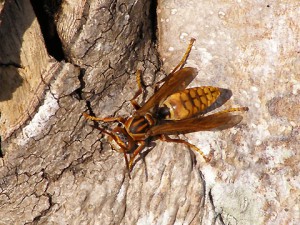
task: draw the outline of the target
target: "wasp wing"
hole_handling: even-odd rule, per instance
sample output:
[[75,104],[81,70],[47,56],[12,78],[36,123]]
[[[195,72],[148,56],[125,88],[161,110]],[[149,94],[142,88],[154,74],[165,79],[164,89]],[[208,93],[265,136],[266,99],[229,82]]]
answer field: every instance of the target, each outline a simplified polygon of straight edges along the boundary
[[147,102],[139,109],[135,112],[135,115],[140,115],[138,116],[144,115],[148,112],[154,107],[164,100],[170,95],[180,90],[184,90],[191,82],[196,76],[197,74],[197,69],[190,67],[185,67],[174,73],[169,74],[164,83],[158,90],[157,92],[153,94]]
[[221,130],[225,129],[230,128],[236,125],[241,121],[243,117],[239,115],[234,115],[229,113],[225,113],[217,114],[218,113],[210,115],[203,117],[195,117],[182,120],[172,121],[165,121],[161,124],[152,127],[147,133],[147,135],[152,136],[163,134],[183,134],[200,131],[212,131]]

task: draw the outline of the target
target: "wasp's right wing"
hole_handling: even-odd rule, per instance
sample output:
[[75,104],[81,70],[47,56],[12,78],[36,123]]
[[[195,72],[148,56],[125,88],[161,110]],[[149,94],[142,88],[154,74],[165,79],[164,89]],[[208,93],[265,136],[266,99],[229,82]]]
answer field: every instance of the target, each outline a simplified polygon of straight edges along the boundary
[[174,73],[169,74],[164,83],[158,90],[157,92],[153,94],[147,102],[139,109],[134,114],[139,116],[144,115],[148,112],[155,106],[159,105],[159,103],[166,99],[168,96],[178,91],[183,90],[187,87],[196,76],[197,74],[197,69],[190,67],[185,67]]

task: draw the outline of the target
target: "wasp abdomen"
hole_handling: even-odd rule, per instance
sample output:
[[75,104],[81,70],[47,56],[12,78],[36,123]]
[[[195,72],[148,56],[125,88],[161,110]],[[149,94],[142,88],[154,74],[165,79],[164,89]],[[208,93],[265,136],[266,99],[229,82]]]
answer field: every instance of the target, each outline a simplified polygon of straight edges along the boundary
[[201,113],[216,101],[220,94],[220,89],[216,87],[206,86],[202,87],[198,87],[182,90],[184,91],[177,92],[169,96],[161,105],[158,111],[160,115],[161,114],[168,120],[180,120],[193,117],[194,116]]

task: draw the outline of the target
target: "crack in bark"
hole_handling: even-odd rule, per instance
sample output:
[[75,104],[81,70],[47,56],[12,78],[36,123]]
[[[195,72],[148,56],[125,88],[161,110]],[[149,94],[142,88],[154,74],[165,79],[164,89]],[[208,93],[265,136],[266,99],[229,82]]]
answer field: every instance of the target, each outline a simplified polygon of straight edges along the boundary
[[10,66],[14,67],[18,69],[24,69],[24,67],[20,64],[13,62],[9,62],[7,63],[0,63],[0,67],[10,67]]
[[54,57],[57,61],[61,61],[64,59],[66,60],[64,56],[64,52],[62,46],[62,44],[57,32],[55,20],[55,16],[59,9],[61,4],[61,0],[50,0],[52,1],[44,0],[31,0],[31,3],[34,10],[40,26],[45,42],[46,47],[49,54],[50,55]]
[[222,215],[222,213],[218,213],[216,212],[216,208],[214,204],[213,195],[212,197],[212,193],[211,190],[212,192],[211,188],[208,192],[208,198],[212,207],[212,209],[214,213],[214,217],[212,223],[213,224],[218,224],[217,220],[219,220],[219,222],[223,225],[225,225]]
[[151,29],[150,29],[152,33],[151,38],[152,42],[155,43],[157,42],[157,35],[156,33],[158,28],[157,21],[157,13],[158,1],[156,0],[152,0],[150,4],[149,14],[149,18],[151,22]]
[[39,222],[42,218],[42,217],[46,216],[51,209],[54,205],[52,198],[52,195],[48,193],[42,196],[46,196],[48,199],[48,204],[49,204],[48,208],[45,209],[41,211],[39,215],[33,218],[32,222],[28,222],[24,224],[39,224]]

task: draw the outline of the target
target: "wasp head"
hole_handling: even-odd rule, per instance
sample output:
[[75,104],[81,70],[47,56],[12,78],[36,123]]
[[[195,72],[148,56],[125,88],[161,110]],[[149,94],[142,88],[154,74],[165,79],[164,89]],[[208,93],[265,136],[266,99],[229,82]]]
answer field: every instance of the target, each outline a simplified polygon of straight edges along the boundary
[[109,140],[110,144],[114,150],[121,152],[129,152],[133,150],[136,146],[136,143],[128,133],[125,128],[121,126],[116,126],[112,131],[110,136],[109,134]]

